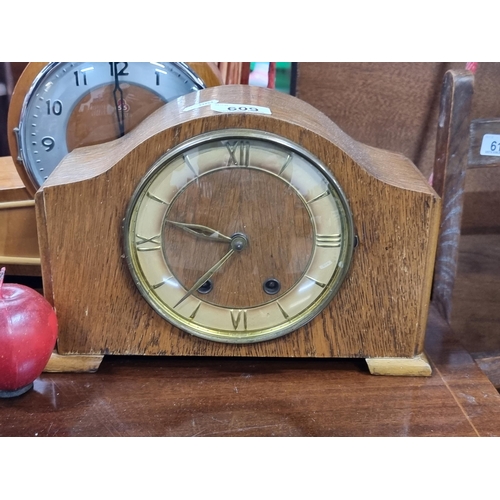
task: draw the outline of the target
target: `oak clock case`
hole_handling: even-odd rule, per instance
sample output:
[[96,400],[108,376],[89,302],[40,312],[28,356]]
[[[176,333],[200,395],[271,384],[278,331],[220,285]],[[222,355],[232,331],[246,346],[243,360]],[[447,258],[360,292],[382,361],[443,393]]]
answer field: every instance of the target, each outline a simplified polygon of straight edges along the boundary
[[19,173],[28,190],[32,195],[48,177],[66,154],[76,148],[106,142],[122,136],[134,128],[146,117],[165,103],[186,93],[199,90],[206,86],[203,80],[185,63],[159,62],[53,62],[49,63],[30,63],[17,83],[9,113],[9,145]]
[[[122,139],[70,152],[35,196],[45,295],[57,309],[60,328],[58,351],[60,355],[109,354],[355,358],[395,360],[399,366],[422,358],[441,205],[440,199],[414,165],[403,156],[362,145],[346,135],[322,113],[301,100],[273,90],[239,85],[213,87],[185,95],[165,105]],[[420,374],[405,369],[401,374]],[[359,241],[353,251],[355,232]]]

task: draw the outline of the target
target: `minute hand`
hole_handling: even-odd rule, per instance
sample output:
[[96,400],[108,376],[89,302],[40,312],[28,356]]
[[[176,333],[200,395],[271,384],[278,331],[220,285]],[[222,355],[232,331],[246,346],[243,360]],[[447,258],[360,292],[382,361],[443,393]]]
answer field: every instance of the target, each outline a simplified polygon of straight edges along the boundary
[[[117,66],[118,63],[114,62],[113,66],[115,78],[115,86],[113,91],[113,95],[119,130],[120,137],[123,137],[125,134],[124,119],[124,107],[123,92],[120,85]],[[119,98],[117,97],[119,93]]]
[[220,269],[225,262],[230,258],[235,251],[232,247],[223,257],[202,276],[198,279],[195,283],[187,292],[174,306],[174,308],[180,304],[191,295],[202,285],[216,272]]
[[211,241],[230,243],[232,240],[232,238],[222,234],[218,231],[214,229],[202,225],[196,224],[183,223],[169,220],[169,223],[182,229],[201,238]]

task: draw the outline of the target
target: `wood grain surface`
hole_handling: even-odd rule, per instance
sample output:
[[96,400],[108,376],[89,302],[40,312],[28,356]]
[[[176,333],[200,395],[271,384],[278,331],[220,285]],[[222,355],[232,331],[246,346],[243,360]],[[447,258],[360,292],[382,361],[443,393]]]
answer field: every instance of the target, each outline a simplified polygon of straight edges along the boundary
[[409,377],[373,377],[362,360],[222,358],[105,357],[100,369],[95,374],[43,374],[35,382],[33,390],[18,398],[0,400],[0,436],[230,436],[466,436],[500,436],[500,396],[471,358],[454,340],[446,324],[432,308],[429,319],[426,349],[434,368],[433,376],[427,378]]
[[11,156],[7,157],[0,157],[0,266],[6,266],[8,274],[17,275],[39,276],[41,274],[34,201],[29,194],[19,176]]
[[466,174],[465,187],[464,205],[462,217],[462,234],[500,234],[500,228],[500,192],[499,186],[500,174],[500,168],[484,168],[482,169],[469,169]]
[[461,236],[457,276],[453,294],[453,305],[451,323],[457,337],[468,351],[475,355],[484,357],[486,352],[497,353],[500,349],[500,234],[468,234]]
[[[346,135],[321,113],[303,102],[279,92],[249,86],[220,86],[183,97],[161,108],[130,134],[112,143],[77,150],[66,157],[36,196],[37,212],[41,235],[44,281],[50,288],[48,298],[54,302],[60,322],[59,353],[89,353],[243,356],[366,357],[395,356],[412,357],[422,351],[440,212],[440,200],[414,165],[404,157],[361,145]],[[254,345],[224,345],[199,339],[171,327],[146,304],[133,284],[123,254],[121,226],[125,211],[133,191],[146,170],[168,149],[199,133],[234,127],[256,129],[277,133],[312,150],[330,168],[345,192],[351,207],[360,240],[348,278],[329,308],[305,327],[291,335]],[[185,111],[186,106],[214,99],[224,102],[252,103],[272,108],[272,115],[215,113],[207,106]]]
[[4,157],[0,157],[0,203],[7,202],[25,200],[33,199],[32,198],[27,191],[22,180],[21,180],[11,156],[6,156]]
[[224,81],[220,71],[216,64],[212,62],[187,62],[186,64],[201,78],[207,87],[211,87],[220,85],[224,84]]
[[430,175],[433,165],[439,98],[442,79],[447,68],[447,63],[380,63],[376,62],[356,63],[314,63],[298,62],[298,70],[296,95],[325,113],[348,134],[362,143],[388,150],[402,153],[414,162],[426,176]]

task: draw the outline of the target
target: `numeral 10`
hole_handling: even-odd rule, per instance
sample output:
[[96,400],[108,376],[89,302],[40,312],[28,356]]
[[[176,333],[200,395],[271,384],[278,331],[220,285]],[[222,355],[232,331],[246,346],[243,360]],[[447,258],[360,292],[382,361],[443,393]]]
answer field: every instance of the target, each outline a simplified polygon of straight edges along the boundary
[[63,107],[62,103],[60,100],[56,100],[52,103],[50,99],[46,101],[47,107],[47,114],[50,115],[51,113],[57,116],[61,115]]

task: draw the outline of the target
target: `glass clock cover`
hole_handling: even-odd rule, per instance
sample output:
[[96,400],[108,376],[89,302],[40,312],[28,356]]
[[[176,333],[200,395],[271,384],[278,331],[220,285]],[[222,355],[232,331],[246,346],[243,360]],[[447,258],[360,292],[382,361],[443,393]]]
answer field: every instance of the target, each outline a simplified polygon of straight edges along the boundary
[[170,151],[152,167],[137,188],[127,210],[124,227],[126,257],[135,282],[145,300],[164,318],[176,326],[194,335],[217,342],[248,343],[272,339],[288,333],[307,323],[331,301],[346,276],[352,255],[354,237],[352,217],[347,201],[338,183],[320,161],[300,146],[273,134],[240,129],[215,132],[193,138]]

